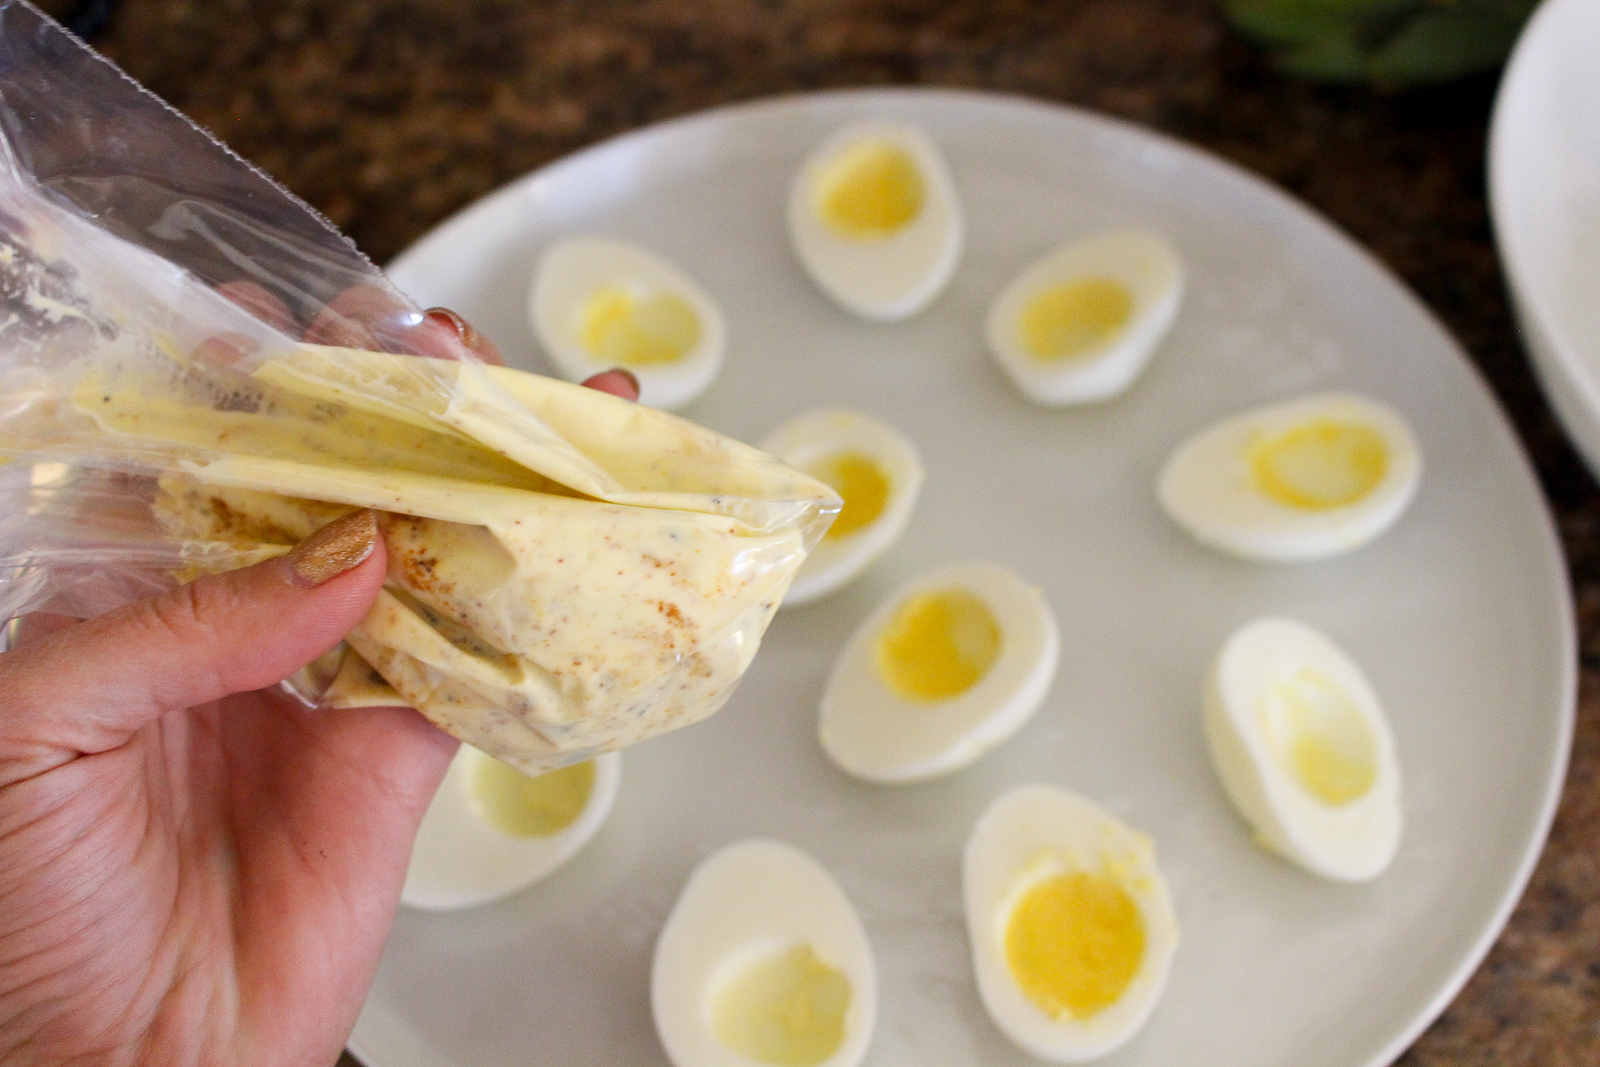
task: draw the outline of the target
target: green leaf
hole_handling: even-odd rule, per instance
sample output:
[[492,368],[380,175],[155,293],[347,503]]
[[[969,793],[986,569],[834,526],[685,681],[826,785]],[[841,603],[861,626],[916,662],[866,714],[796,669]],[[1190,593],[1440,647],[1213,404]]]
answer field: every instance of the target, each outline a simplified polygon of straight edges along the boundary
[[1430,0],[1433,4],[1443,7],[1450,7],[1488,17],[1492,17],[1515,22],[1519,29],[1538,5],[1539,0]]
[[1367,77],[1368,68],[1367,56],[1347,27],[1342,34],[1330,34],[1301,45],[1280,50],[1275,55],[1276,66],[1288,73],[1312,79],[1328,81],[1361,81]]
[[1476,12],[1463,3],[1440,5],[1418,15],[1410,21],[1373,55],[1369,68],[1373,80],[1399,85],[1409,85],[1445,81],[1495,67],[1503,61],[1517,38],[1522,23],[1514,17]]
[[1496,66],[1504,60],[1537,0],[1222,0],[1227,13],[1240,32],[1267,46],[1277,67],[1290,73],[1317,80],[1350,81],[1369,79],[1382,85],[1401,86],[1443,81]]
[[[1327,18],[1347,20],[1354,19],[1359,20],[1375,17],[1387,17],[1397,13],[1419,10],[1435,0],[1224,0],[1224,5],[1231,16],[1244,11],[1263,10],[1283,16],[1302,15],[1320,19]],[[1523,0],[1488,0],[1495,3],[1515,3]]]
[[1234,12],[1233,21],[1241,30],[1258,41],[1270,45],[1296,45],[1348,35],[1348,20],[1343,17],[1291,9],[1287,4],[1267,5],[1262,4]]

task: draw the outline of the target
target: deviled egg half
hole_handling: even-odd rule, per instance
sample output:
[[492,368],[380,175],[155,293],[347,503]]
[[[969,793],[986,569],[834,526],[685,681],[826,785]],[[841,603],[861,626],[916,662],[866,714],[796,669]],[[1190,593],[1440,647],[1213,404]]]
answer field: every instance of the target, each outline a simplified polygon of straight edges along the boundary
[[1359,548],[1393,526],[1413,499],[1420,479],[1422,456],[1404,417],[1386,405],[1353,393],[1331,392],[1252,409],[1199,432],[1175,450],[1159,477],[1157,492],[1162,507],[1172,519],[1202,543],[1242,558],[1287,562],[1321,559]]
[[1063,405],[1101,401],[1123,392],[1140,374],[1177,317],[1184,285],[1183,263],[1169,244],[1154,232],[1135,230],[1108,232],[1063,244],[1018,274],[991,303],[986,326],[986,341],[995,359],[1023,394],[1043,405]]
[[924,470],[914,444],[895,428],[864,413],[843,409],[818,409],[796,417],[765,438],[760,448],[830,486],[844,499],[843,508],[828,531],[799,569],[784,599],[785,606],[806,603],[839,589],[867,568],[897,540],[906,527],[924,480]]
[[1030,1054],[1057,1063],[1083,1062],[1108,1054],[1127,1041],[1149,1017],[1165,985],[1179,937],[1174,908],[1149,839],[1080,796],[1045,785],[1023,785],[998,797],[976,822],[965,848],[963,879],[966,916],[979,994],[999,1030]]
[[592,838],[610,812],[620,782],[620,754],[614,752],[532,777],[464,743],[459,749],[425,815],[416,838],[401,897],[403,903],[423,910],[452,910],[476,906],[508,896],[544,878],[571,859]]
[[559,241],[542,253],[530,295],[530,317],[536,336],[562,376],[577,382],[611,368],[625,367],[639,379],[641,403],[673,410],[691,402],[707,389],[721,368],[726,347],[726,327],[721,311],[707,293],[681,269],[655,253],[626,241],[600,236],[578,236]]
[[819,740],[824,751],[842,769],[865,780],[888,783],[920,781],[956,771],[1016,734],[1035,714],[1055,677],[1059,640],[1056,619],[1039,591],[1007,569],[990,563],[968,562],[942,566],[923,573],[882,602],[850,639],[833,668],[819,708]]
[[815,860],[791,846],[773,840],[753,839],[730,845],[702,862],[689,878],[663,928],[654,953],[650,998],[657,1032],[674,1067],[855,1067],[865,1054],[876,1021],[876,968],[863,926],[843,890]]
[[920,127],[904,123],[871,121],[854,124],[837,131],[810,156],[792,183],[788,205],[788,227],[798,258],[815,283],[832,299],[862,318],[879,321],[901,321],[926,307],[948,283],[960,255],[964,230],[962,212],[952,177],[938,147]]
[[1241,628],[1224,644],[1205,689],[1204,724],[1213,763],[1225,790],[1262,845],[1320,876],[1343,881],[1368,881],[1388,869],[1401,838],[1400,777],[1394,741],[1375,692],[1354,660],[1315,629],[1286,618],[1263,618]]

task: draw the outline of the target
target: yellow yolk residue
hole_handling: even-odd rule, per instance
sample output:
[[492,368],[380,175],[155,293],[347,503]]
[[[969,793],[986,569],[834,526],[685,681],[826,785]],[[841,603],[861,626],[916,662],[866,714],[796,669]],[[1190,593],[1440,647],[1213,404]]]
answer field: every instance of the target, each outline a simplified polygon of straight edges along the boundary
[[686,356],[700,342],[701,326],[694,307],[681,296],[670,292],[658,292],[641,296],[620,285],[607,285],[591,294],[580,309],[578,331],[580,344],[597,360],[615,365],[643,367],[671,363]]
[[829,163],[822,173],[818,185],[818,213],[825,225],[840,236],[856,240],[871,240],[889,237],[911,223],[921,212],[925,197],[923,180],[915,162],[905,151],[889,143],[869,141],[845,149]]
[[890,490],[890,479],[871,456],[858,452],[844,452],[830,456],[806,469],[806,473],[823,482],[840,494],[844,501],[842,510],[825,536],[834,540],[850,535],[874,522],[882,512]]
[[1011,972],[1027,998],[1053,1019],[1069,1018],[1088,1019],[1118,1000],[1137,974],[1145,952],[1145,929],[1142,914],[1126,890],[1107,875],[1077,871],[1044,878],[1025,892],[1009,916],[1004,935],[1005,956]]
[[875,661],[881,677],[892,690],[910,701],[929,702],[952,698],[968,690],[989,672],[1000,652],[1001,627],[983,599],[962,588],[916,594],[904,603],[878,636]]
[[519,837],[549,837],[565,829],[577,819],[586,806],[593,791],[596,773],[593,761],[586,761],[533,777],[487,755],[482,755],[469,767],[466,779],[469,802],[475,814],[487,824],[509,835]]
[[1262,712],[1266,737],[1273,759],[1315,798],[1329,805],[1340,806],[1361,797],[1371,789],[1378,775],[1377,743],[1371,727],[1345,694],[1316,672],[1301,669],[1273,686],[1264,699]]
[[1023,347],[1035,358],[1046,361],[1069,359],[1090,352],[1106,343],[1125,327],[1134,312],[1132,296],[1123,284],[1104,278],[1091,277],[1077,279],[1052,286],[1034,295],[1022,309],[1019,325]]
[[1318,417],[1258,443],[1250,450],[1249,463],[1258,487],[1271,500],[1301,510],[1325,510],[1353,504],[1367,495],[1382,482],[1388,470],[1388,450],[1381,434],[1366,424]]
[[847,976],[820,958],[809,944],[801,944],[759,959],[722,982],[712,996],[711,1015],[714,1032],[723,1046],[744,1057],[778,1067],[815,1067],[829,1059],[844,1041],[846,1015],[852,992]]

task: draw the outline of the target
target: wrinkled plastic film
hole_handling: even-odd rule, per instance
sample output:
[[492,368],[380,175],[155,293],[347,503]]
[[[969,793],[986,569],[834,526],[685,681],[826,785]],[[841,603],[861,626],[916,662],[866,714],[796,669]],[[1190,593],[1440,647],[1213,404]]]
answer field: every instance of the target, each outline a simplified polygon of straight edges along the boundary
[[91,616],[193,577],[269,559],[353,508],[378,509],[390,560],[385,592],[347,641],[291,680],[292,692],[333,706],[410,703],[455,735],[527,770],[543,770],[701,718],[719,707],[750,661],[792,575],[840,506],[830,489],[750,448],[680,419],[580,387],[478,362],[459,345],[443,360],[415,307],[324,220],[23,3],[0,2],[0,451],[13,459],[0,473],[0,616],[42,609]]
[[10,0],[0,3],[0,122],[14,174],[24,176],[43,198],[132,245],[152,252],[210,287],[241,279],[253,280],[284,301],[299,324],[308,324],[341,295],[356,287],[370,287],[388,298],[393,313],[383,317],[364,307],[360,325],[376,330],[384,349],[407,351],[408,328],[416,325],[416,308],[341,234],[321,216],[26,3]]

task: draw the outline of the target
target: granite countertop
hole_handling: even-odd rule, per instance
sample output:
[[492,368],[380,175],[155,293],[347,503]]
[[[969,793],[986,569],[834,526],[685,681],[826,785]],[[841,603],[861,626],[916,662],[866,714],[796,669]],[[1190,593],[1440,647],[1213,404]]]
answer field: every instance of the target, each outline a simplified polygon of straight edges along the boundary
[[1309,86],[1279,77],[1227,30],[1214,3],[1203,0],[154,0],[122,0],[94,43],[136,77],[327,214],[381,263],[449,213],[531,168],[608,135],[715,104],[788,91],[869,84],[949,85],[1001,90],[1092,107],[1195,142],[1271,179],[1328,215],[1389,263],[1453,329],[1508,410],[1536,466],[1567,551],[1580,628],[1581,685],[1573,763],[1549,845],[1505,933],[1456,1001],[1399,1062],[1414,1067],[1539,1064],[1543,1067],[1600,1063],[1600,582],[1600,494],[1553,422],[1517,342],[1488,226],[1483,165],[1493,77],[1405,95]]

